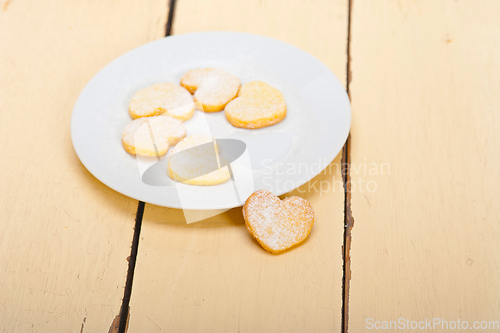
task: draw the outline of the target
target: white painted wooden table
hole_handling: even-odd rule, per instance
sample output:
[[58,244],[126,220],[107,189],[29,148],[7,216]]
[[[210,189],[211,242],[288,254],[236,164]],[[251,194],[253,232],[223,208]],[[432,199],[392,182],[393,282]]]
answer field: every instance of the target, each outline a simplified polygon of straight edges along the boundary
[[[402,319],[417,322],[439,318],[446,322],[466,321],[469,327],[484,325],[480,332],[498,332],[500,319],[500,22],[500,2],[493,0],[394,1],[384,0],[277,0],[273,1],[185,0],[116,1],[0,0],[0,122],[2,145],[0,164],[0,332],[116,332],[125,330],[127,308],[121,305],[129,302],[128,332],[347,332],[375,331],[375,326]],[[289,195],[301,195],[312,202],[317,218],[310,240],[296,249],[276,257],[262,250],[246,231],[240,207],[196,224],[186,225],[181,211],[146,204],[133,251],[134,224],[139,203],[111,190],[94,178],[80,163],[71,145],[69,123],[73,106],[83,86],[107,63],[129,50],[167,34],[210,30],[229,30],[256,33],[284,40],[313,54],[331,68],[348,90],[352,104],[353,122],[349,142],[330,167],[310,182],[329,184],[330,191],[319,191],[307,184]],[[350,163],[350,173],[342,179],[341,158]],[[427,326],[416,331],[447,331],[442,323],[432,330]],[[132,277],[128,259],[130,255],[135,269]],[[342,184],[351,190],[345,194]]]

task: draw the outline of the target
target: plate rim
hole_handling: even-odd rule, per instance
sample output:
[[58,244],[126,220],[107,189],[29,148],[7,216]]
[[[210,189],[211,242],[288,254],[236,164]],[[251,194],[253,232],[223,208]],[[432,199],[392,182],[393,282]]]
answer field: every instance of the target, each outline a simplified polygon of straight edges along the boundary
[[[184,207],[173,204],[169,205],[151,202],[132,194],[127,194],[120,190],[118,190],[105,179],[96,175],[99,174],[86,159],[84,154],[78,148],[79,144],[75,138],[75,134],[77,125],[75,119],[75,112],[85,90],[95,81],[99,74],[127,55],[152,44],[161,43],[169,40],[182,38],[187,36],[200,35],[218,35],[222,34],[229,35],[243,35],[270,40],[276,43],[285,45],[305,54],[317,63],[325,70],[330,73],[340,86],[344,88],[342,83],[332,70],[312,54],[290,43],[268,36],[245,32],[215,30],[213,31],[208,31],[192,32],[168,36],[143,44],[128,51],[122,54],[108,63],[92,76],[81,91],[73,107],[70,125],[70,134],[73,148],[80,161],[93,177],[114,191],[130,198],[150,204],[162,207],[187,210],[220,210],[241,207],[244,203],[237,204],[236,206],[231,205],[227,206],[219,206],[211,208]],[[300,187],[313,179],[325,169],[328,165],[332,163],[341,151],[348,138],[350,132],[352,121],[351,101],[345,88],[342,90],[347,101],[346,106],[346,124],[344,132],[341,136],[344,139],[340,143],[328,150],[331,156],[321,159],[319,172],[313,172],[308,179],[289,189],[285,188],[277,193],[272,192],[278,196],[288,193]]]

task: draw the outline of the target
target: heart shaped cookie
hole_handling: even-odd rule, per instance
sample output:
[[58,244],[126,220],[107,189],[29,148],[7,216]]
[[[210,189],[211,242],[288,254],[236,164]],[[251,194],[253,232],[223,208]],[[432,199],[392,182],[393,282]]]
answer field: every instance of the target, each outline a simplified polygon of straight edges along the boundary
[[181,79],[180,84],[194,95],[194,99],[199,109],[200,108],[206,112],[215,112],[223,110],[228,103],[235,98],[241,85],[239,79],[235,76],[222,70],[214,68],[201,68],[188,71]]
[[182,121],[165,115],[158,116],[138,118],[129,123],[124,129],[122,136],[122,143],[125,150],[131,154],[145,156],[160,156],[166,154],[169,148],[179,142],[186,134],[185,128]]
[[156,84],[137,91],[132,98],[129,105],[129,112],[132,118],[135,119],[142,117],[154,116],[162,114],[170,116],[183,121],[189,119],[194,115],[195,105],[192,97],[186,89],[173,83],[167,82],[165,83]]
[[270,126],[279,122],[285,118],[286,114],[286,105],[284,97],[280,91],[264,82],[258,81],[252,81],[242,86],[236,99],[232,100],[225,108],[225,114],[227,119],[233,126],[242,128],[253,129]]
[[226,165],[221,168],[220,158],[216,144],[213,138],[209,136],[200,134],[187,137],[177,144],[169,156],[168,167],[167,173],[173,179],[180,182],[191,185],[200,185],[207,186],[220,184],[226,182],[230,177],[229,169]]
[[267,190],[260,190],[253,193],[246,201],[243,208],[243,214],[247,228],[253,236],[265,250],[274,253],[278,253],[300,243],[306,239],[309,234],[314,223],[314,212],[310,203],[305,199],[295,196],[286,198],[282,200]]

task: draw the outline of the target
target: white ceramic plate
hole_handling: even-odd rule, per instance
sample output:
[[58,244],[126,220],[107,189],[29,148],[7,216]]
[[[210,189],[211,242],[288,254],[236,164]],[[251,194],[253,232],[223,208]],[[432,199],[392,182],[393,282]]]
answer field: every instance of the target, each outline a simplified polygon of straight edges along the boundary
[[[278,195],[288,192],[307,182],[324,169],[339,153],[348,135],[351,119],[349,100],[343,87],[333,73],[321,62],[301,49],[271,38],[250,34],[230,32],[201,32],[168,37],[142,46],[129,52],[115,60],[104,68],[89,82],[80,95],[74,108],[71,124],[71,134],[75,151],[86,168],[98,179],[111,188],[125,195],[145,202],[167,207],[194,210],[226,209],[242,205],[251,192],[260,189],[267,189]],[[237,129],[228,123],[223,112],[205,114],[197,110],[195,116],[184,123],[188,135],[207,132],[216,138],[233,138],[245,141],[247,148],[244,155],[232,164],[236,182],[229,181],[217,186],[193,186],[176,183],[172,186],[150,186],[142,182],[141,175],[147,163],[125,152],[121,143],[122,130],[131,120],[128,111],[129,100],[137,90],[159,82],[179,82],[182,75],[189,70],[202,67],[217,67],[232,73],[240,78],[243,84],[255,80],[264,81],[280,90],[284,95],[287,106],[287,116],[281,123],[258,130]]]

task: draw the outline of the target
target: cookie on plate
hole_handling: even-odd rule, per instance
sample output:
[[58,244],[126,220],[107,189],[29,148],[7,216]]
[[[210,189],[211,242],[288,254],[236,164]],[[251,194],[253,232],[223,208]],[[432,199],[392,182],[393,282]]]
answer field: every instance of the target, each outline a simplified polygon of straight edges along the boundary
[[190,119],[194,115],[195,107],[194,101],[191,95],[184,87],[169,82],[152,85],[136,92],[132,98],[129,105],[129,112],[133,119],[154,116],[162,114],[170,116],[183,121]]
[[129,123],[125,128],[122,135],[122,143],[125,150],[131,154],[145,156],[160,156],[166,154],[169,148],[175,145],[187,135],[182,121],[169,116],[159,115],[160,116],[146,117],[136,119]]
[[214,68],[199,68],[187,72],[181,79],[180,84],[194,95],[194,99],[199,109],[206,112],[213,112],[222,111],[227,104],[236,97],[241,84],[239,78],[220,69]]
[[242,86],[238,94],[238,97],[229,103],[225,109],[225,115],[227,119],[233,126],[241,128],[254,129],[270,126],[275,124],[281,121],[285,118],[287,109],[284,97],[280,91],[264,82],[258,81],[252,81]]
[[179,143],[175,147],[168,156],[168,175],[173,179],[177,181],[192,185],[215,185],[223,183],[231,177],[227,166],[222,167],[215,140],[211,137],[206,135],[194,135],[185,138]]
[[246,201],[243,208],[243,214],[246,226],[251,234],[264,249],[272,253],[278,253],[288,249],[302,242],[306,239],[310,232],[314,223],[314,212],[310,203],[305,199],[295,196],[286,198],[282,201],[272,193],[266,190],[259,190],[250,195]]

